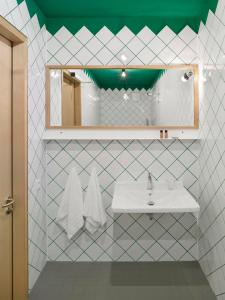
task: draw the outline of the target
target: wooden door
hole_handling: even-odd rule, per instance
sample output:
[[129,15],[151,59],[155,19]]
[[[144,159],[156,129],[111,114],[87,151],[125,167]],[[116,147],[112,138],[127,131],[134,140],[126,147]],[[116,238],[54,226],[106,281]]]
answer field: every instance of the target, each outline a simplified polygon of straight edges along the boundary
[[62,125],[65,126],[74,126],[75,124],[75,96],[74,83],[63,76],[62,91]]
[[62,85],[62,126],[69,126],[67,127],[76,126],[81,126],[82,121],[81,120],[81,86],[80,81],[71,76],[66,72],[63,72]]
[[81,126],[81,86],[80,82],[75,81],[75,92],[74,90],[75,97],[74,102],[75,100],[75,125],[77,126]]
[[9,202],[12,195],[12,121],[12,46],[10,42],[0,35],[0,70],[1,74],[0,85],[0,158],[0,289],[1,299],[8,300],[12,300],[12,217],[11,206],[7,207],[2,207]]

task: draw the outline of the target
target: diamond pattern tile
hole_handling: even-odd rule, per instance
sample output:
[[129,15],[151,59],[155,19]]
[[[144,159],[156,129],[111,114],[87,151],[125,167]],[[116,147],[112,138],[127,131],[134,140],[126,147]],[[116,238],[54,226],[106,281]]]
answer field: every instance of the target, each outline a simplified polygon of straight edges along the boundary
[[[136,65],[149,64],[161,64],[184,63],[189,63],[196,62],[197,52],[196,34],[187,26],[177,35],[167,26],[156,36],[148,27],[144,27],[136,36],[125,26],[115,35],[105,26],[94,36],[86,27],[82,27],[74,37],[63,26],[52,38],[50,33],[48,33],[49,38],[48,45],[49,63],[70,64],[74,61],[75,64],[82,65],[88,64],[93,65],[105,65],[109,64],[114,65],[122,64],[127,65],[132,64]],[[66,35],[63,37],[63,32]]]
[[[100,103],[100,123],[106,125],[137,125],[137,124],[141,125],[145,124],[147,116],[151,120],[151,101],[149,101],[146,90],[140,91],[138,95],[133,91],[129,88],[127,91],[123,89],[119,91],[118,89],[113,90],[109,89],[108,90],[101,89],[99,92],[99,96],[101,100]],[[124,98],[123,98],[125,91],[128,97],[132,99],[136,96],[135,105],[133,102],[129,101],[124,102]],[[137,106],[140,108],[137,110]],[[146,114],[143,114],[144,110]]]
[[[140,215],[112,214],[110,206],[112,201],[113,189],[116,180],[122,179],[127,180],[136,180],[145,178],[147,169],[150,169],[158,181],[166,171],[170,178],[184,180],[185,187],[189,185],[191,175],[193,187],[198,184],[198,174],[189,172],[188,166],[184,167],[183,156],[186,162],[186,152],[188,151],[191,161],[197,161],[199,148],[192,145],[198,142],[187,142],[183,143],[176,141],[162,143],[155,141],[132,141],[124,143],[123,141],[86,141],[69,141],[65,144],[57,141],[52,141],[47,144],[47,188],[48,200],[47,204],[48,232],[48,260],[84,261],[88,260],[95,261],[113,260],[120,261],[185,260],[196,260],[192,248],[197,247],[195,234],[192,230],[196,225],[195,218],[190,214],[168,215],[160,215],[151,221],[148,216]],[[55,222],[55,214],[64,189],[66,177],[63,181],[60,176],[68,177],[68,164],[76,167],[81,178],[84,192],[86,191],[89,176],[93,165],[97,168],[100,180],[107,217],[107,228],[93,236],[84,230],[80,231],[70,243],[66,239],[66,235]],[[166,160],[167,155],[172,157],[170,165]],[[181,171],[177,166],[173,168],[174,164],[180,165]]]
[[218,299],[225,299],[225,289],[224,285],[225,279],[225,258],[224,254],[225,248],[225,217],[224,213],[225,201],[224,195],[225,189],[224,173],[225,161],[225,129],[224,125],[225,115],[225,108],[224,104],[225,88],[224,80],[225,68],[224,54],[224,50],[225,24],[225,10],[224,1],[219,0],[216,15],[210,12],[205,26],[202,22],[199,32],[199,51],[203,69],[204,83],[204,100],[200,108],[201,122],[200,127],[202,140],[199,160],[200,174],[199,178],[200,194],[199,200],[201,205],[200,228],[199,251],[199,260],[202,268],[209,281],[210,284]]

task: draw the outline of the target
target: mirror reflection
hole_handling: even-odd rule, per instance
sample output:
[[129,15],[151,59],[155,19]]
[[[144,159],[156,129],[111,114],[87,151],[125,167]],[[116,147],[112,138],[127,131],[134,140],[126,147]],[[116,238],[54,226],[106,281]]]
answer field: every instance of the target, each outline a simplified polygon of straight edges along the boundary
[[50,126],[65,127],[104,126],[194,126],[195,90],[195,72],[191,67],[184,69],[174,67],[169,69],[113,68],[109,68],[59,69],[49,69],[50,83],[49,91],[50,117]]

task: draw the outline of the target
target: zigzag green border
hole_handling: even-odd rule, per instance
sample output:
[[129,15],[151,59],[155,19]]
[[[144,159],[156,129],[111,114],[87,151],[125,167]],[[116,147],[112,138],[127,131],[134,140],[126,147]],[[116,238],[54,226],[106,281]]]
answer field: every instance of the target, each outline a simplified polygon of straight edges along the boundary
[[[45,25],[50,33],[54,35],[63,25],[73,34],[75,34],[84,26],[90,30],[94,35],[103,27],[106,26],[113,34],[117,34],[125,25],[135,34],[136,34],[142,29],[146,26],[150,28],[157,35],[166,25],[177,34],[187,25],[194,31],[198,33],[200,23],[201,19],[205,24],[206,18],[207,20],[208,11],[204,11],[202,18],[198,17],[171,17],[167,16],[167,24],[165,24],[165,17],[113,17],[109,18],[103,17],[99,17],[63,18],[47,18],[38,6],[34,0],[17,0],[18,5],[19,4],[24,1],[26,2],[29,12],[32,18],[36,13],[41,27]],[[218,0],[211,0],[210,9],[215,12]]]
[[34,0],[17,0],[18,5],[25,1],[28,9],[29,11],[30,17],[32,17],[36,14],[37,15],[40,26],[41,27],[47,24],[47,19],[41,10],[36,4]]

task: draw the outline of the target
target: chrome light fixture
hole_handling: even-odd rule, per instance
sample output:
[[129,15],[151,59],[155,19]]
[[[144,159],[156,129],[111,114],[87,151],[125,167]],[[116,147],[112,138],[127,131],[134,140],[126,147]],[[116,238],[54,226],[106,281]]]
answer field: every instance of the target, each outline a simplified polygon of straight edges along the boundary
[[191,71],[187,72],[185,72],[183,76],[181,78],[182,81],[185,82],[189,80],[193,75],[193,72]]

